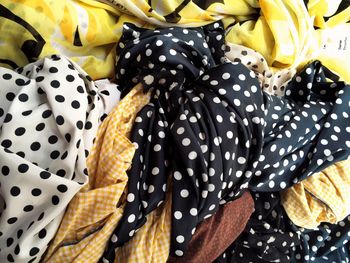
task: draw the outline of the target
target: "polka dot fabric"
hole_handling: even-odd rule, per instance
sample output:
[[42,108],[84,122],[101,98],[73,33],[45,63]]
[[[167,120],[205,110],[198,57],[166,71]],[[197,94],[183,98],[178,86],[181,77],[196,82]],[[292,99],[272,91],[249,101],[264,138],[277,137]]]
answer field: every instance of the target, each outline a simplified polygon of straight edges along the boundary
[[272,193],[255,193],[254,196],[256,209],[248,223],[242,235],[215,261],[216,263],[233,262],[306,262],[330,262],[334,263],[343,262],[349,262],[350,217],[349,216],[336,224],[322,224],[314,230],[310,230],[297,227],[289,219],[280,203],[280,195]]
[[115,85],[105,86],[99,90],[84,71],[64,57],[52,56],[28,65],[15,71],[0,68],[0,126],[0,258],[0,262],[38,262],[56,232],[66,207],[70,200],[87,181],[86,157],[92,145],[98,124],[103,116],[108,113],[116,102],[112,102],[112,98],[117,98],[118,92]]
[[[123,35],[118,46],[119,59],[116,70],[123,97],[135,83],[141,82],[147,90],[152,90],[153,95],[150,103],[140,111],[135,121],[131,137],[137,148],[129,174],[128,196],[124,214],[100,262],[113,262],[114,248],[128,241],[144,223],[147,215],[164,201],[165,193],[169,187],[167,180],[171,175],[172,183],[172,217],[171,256],[182,256],[198,224],[215,213],[220,205],[237,198],[248,188],[257,191],[279,191],[308,176],[317,169],[321,169],[333,162],[347,157],[349,149],[346,141],[350,139],[342,111],[349,112],[349,95],[342,83],[327,84],[322,76],[320,62],[313,63],[292,81],[286,89],[286,97],[280,98],[262,92],[254,73],[239,63],[226,63],[225,54],[226,47],[223,41],[224,31],[218,22],[206,27],[193,29],[167,28],[152,30],[141,29],[125,23]],[[335,125],[345,134],[325,146],[319,142],[332,135]],[[332,128],[328,130],[323,126],[327,121]],[[330,93],[322,95],[323,89]]]

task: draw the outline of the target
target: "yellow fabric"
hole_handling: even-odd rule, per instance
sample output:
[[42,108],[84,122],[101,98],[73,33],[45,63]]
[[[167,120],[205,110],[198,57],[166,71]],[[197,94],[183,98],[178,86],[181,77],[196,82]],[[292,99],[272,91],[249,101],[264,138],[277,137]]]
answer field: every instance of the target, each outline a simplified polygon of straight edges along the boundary
[[144,93],[141,83],[132,89],[128,94],[107,117],[99,128],[93,148],[88,158],[87,165],[89,173],[89,183],[74,197],[69,205],[56,235],[49,248],[45,257],[44,262],[62,262],[62,258],[66,262],[97,262],[102,255],[109,239],[121,217],[124,209],[127,178],[126,170],[130,167],[135,150],[135,146],[128,139],[135,118],[138,111],[150,101],[150,93]]
[[147,216],[147,221],[144,226],[141,227],[132,239],[121,247],[117,248],[116,252],[115,263],[165,263],[169,257],[170,245],[171,221],[171,192],[168,190],[165,202]]
[[350,212],[350,160],[345,160],[331,166],[319,173],[313,175],[305,180],[282,192],[281,193],[281,197],[282,204],[287,213],[289,218],[298,226],[311,229],[315,228],[322,222],[336,223],[344,219]]
[[[114,76],[115,54],[115,46],[121,33],[123,23],[125,19],[118,19],[119,12],[110,6],[93,0],[61,0],[57,1],[45,0],[2,0],[0,4],[0,66],[9,67],[23,66],[29,63],[29,59],[34,60],[53,54],[63,54],[79,64],[93,79],[105,78]],[[127,16],[128,22],[141,23],[137,19]],[[28,52],[24,52],[21,48],[27,45]],[[32,54],[36,47],[38,50],[37,54]],[[14,17],[22,21],[16,23]],[[80,38],[74,38],[78,34]]]
[[99,0],[102,2],[109,3],[121,12],[126,12],[135,16],[146,22],[153,24],[167,26],[165,25],[175,24],[181,26],[199,26],[207,24],[211,22],[219,20],[227,16],[246,16],[257,13],[256,7],[258,7],[258,0],[235,0],[233,3],[231,0],[191,1],[186,2],[182,0],[169,0],[165,1],[161,0],[154,0],[150,1],[146,0]]
[[347,23],[350,19],[350,6],[346,8],[342,11],[338,13],[336,12],[340,5],[343,0],[309,0],[307,5],[310,16],[314,17],[314,24],[316,27],[323,28],[331,27],[337,25]]

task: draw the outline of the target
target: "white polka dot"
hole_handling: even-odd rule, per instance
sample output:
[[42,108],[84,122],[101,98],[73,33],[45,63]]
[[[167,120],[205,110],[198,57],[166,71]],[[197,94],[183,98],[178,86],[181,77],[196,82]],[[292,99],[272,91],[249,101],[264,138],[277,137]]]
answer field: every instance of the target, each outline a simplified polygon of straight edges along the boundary
[[222,101],[217,97],[214,97],[213,100],[213,102],[218,104],[219,103]]
[[159,168],[158,167],[154,167],[152,170],[152,174],[155,175],[159,174]]
[[169,52],[169,53],[174,56],[178,53],[173,49],[170,49]]
[[307,74],[311,74],[312,71],[311,68],[307,68],[306,71]]
[[154,79],[155,78],[151,75],[148,75],[144,77],[144,80],[147,85],[149,85],[153,83]]
[[147,49],[145,53],[146,53],[146,56],[150,56],[152,54],[152,50],[151,49]]
[[239,74],[238,78],[242,81],[244,81],[246,79],[245,75],[241,74]]
[[258,92],[257,91],[257,87],[254,85],[252,86],[251,87],[251,91],[254,93]]
[[226,94],[226,90],[221,88],[220,90],[219,88],[219,94],[221,95],[225,95]]
[[180,219],[182,218],[182,213],[179,211],[175,211],[174,216],[175,218],[179,220]]
[[269,187],[272,188],[275,186],[275,182],[274,181],[270,181],[269,183]]
[[111,240],[114,244],[115,243],[118,241],[118,237],[114,234],[113,233]]
[[176,250],[175,253],[177,256],[183,256],[183,251],[179,250]]
[[209,207],[209,211],[211,211],[215,209],[215,205],[214,204]]
[[246,111],[249,112],[253,112],[254,111],[254,107],[252,105],[248,105],[246,108]]
[[161,146],[158,144],[156,144],[153,149],[153,150],[157,152],[161,150]]
[[218,115],[217,114],[216,119],[220,124],[221,122],[222,124],[223,120],[222,116]]
[[136,230],[132,230],[129,232],[129,236],[132,237],[134,235],[135,231]]
[[182,141],[182,145],[185,146],[191,145],[190,144],[191,142],[189,138],[184,138]]
[[217,80],[214,80],[210,81],[210,84],[214,86],[217,85],[218,85],[218,81]]
[[196,216],[197,214],[198,213],[196,208],[192,208],[190,209],[190,213],[192,216]]
[[174,178],[177,180],[181,180],[182,178],[182,176],[180,172],[176,171],[174,173]]
[[130,58],[130,54],[131,56],[130,52],[127,52],[124,57],[127,59]]
[[237,160],[239,164],[243,164],[246,163],[246,159],[243,157],[239,157]]
[[301,82],[301,80],[302,80],[300,76],[297,76],[295,80],[297,81],[295,82]]
[[133,193],[129,193],[127,196],[127,201],[129,202],[133,202],[135,199],[135,195]]
[[240,106],[241,103],[239,99],[234,99],[234,101],[233,101],[236,106]]
[[185,198],[189,196],[189,194],[188,190],[184,189],[183,190],[182,189],[180,193],[181,197]]
[[128,222],[131,223],[133,223],[135,221],[136,217],[134,214],[131,214],[128,218]]
[[163,55],[160,55],[159,57],[159,61],[164,62],[166,59],[167,58]]
[[193,160],[197,158],[197,153],[195,151],[191,151],[188,155],[188,158],[191,160]]
[[185,128],[181,127],[177,129],[177,134],[181,135],[182,134],[184,133],[184,129]]
[[277,148],[278,147],[274,144],[273,144],[270,149],[271,152],[274,152]]
[[208,186],[208,190],[209,192],[213,192],[215,189],[215,185],[213,184],[209,184]]
[[286,183],[285,182],[281,182],[280,185],[281,189],[284,189],[286,187]]
[[152,185],[150,185],[148,189],[148,193],[153,193],[155,189],[156,188]]
[[234,85],[233,86],[233,90],[235,91],[239,91],[241,89],[240,85],[236,84]]
[[161,40],[157,40],[156,45],[158,46],[162,46],[163,44],[163,42]]
[[176,241],[179,243],[183,243],[185,239],[184,238],[182,235],[180,235],[176,237]]
[[228,73],[224,73],[222,76],[223,79],[226,80],[230,78],[230,74]]

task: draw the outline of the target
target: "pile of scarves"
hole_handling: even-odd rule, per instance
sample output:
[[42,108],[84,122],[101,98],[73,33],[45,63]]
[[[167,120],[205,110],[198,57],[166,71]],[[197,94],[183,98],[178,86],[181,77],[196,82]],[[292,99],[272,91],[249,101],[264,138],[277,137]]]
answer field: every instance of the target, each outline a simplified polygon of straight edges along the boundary
[[118,1],[68,0],[55,2],[6,0],[0,3],[0,144],[0,262],[308,262],[349,262],[350,254],[350,147],[350,62],[349,40],[350,3],[343,1],[240,0],[236,1]]

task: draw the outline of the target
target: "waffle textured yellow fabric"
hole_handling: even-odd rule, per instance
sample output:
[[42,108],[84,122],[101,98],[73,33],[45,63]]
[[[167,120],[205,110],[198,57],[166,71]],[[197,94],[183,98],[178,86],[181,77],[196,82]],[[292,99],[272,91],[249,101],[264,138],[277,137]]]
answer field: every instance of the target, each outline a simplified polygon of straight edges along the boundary
[[281,193],[282,203],[290,219],[297,225],[305,228],[314,229],[322,222],[336,223],[344,219],[350,212],[350,161],[346,160],[335,164],[329,167],[321,172],[314,175],[286,190]]
[[129,16],[118,18],[119,12],[110,6],[93,0],[62,0],[58,1],[44,0],[2,0],[0,4],[0,66],[11,68],[16,68],[19,66],[23,66],[40,58],[53,54],[61,54],[66,56],[74,61],[78,64],[94,79],[99,79],[113,76],[115,56],[115,46],[121,34],[122,28],[122,24],[127,20],[134,23],[138,23],[135,19]]
[[45,257],[44,262],[62,262],[62,258],[66,262],[97,262],[101,256],[105,247],[123,212],[123,208],[126,198],[124,193],[128,178],[126,172],[130,166],[135,150],[135,146],[128,139],[136,115],[141,108],[149,102],[150,98],[150,93],[144,93],[142,85],[140,83],[129,93],[105,119],[99,129],[97,135],[93,148],[88,158],[87,164],[89,173],[89,184],[84,187],[72,200],[67,209],[59,229]]
[[147,222],[138,231],[133,238],[121,247],[118,247],[116,251],[115,263],[165,263],[169,257],[170,245],[171,221],[171,192],[169,188],[164,204],[163,203],[156,209],[147,216]]

